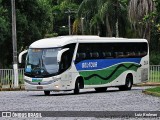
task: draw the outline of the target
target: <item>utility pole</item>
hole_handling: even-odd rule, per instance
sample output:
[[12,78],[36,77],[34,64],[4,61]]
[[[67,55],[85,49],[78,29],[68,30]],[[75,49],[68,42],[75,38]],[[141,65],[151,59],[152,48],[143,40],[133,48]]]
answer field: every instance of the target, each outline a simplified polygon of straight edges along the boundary
[[71,35],[71,20],[70,11],[69,9],[68,19],[68,23],[69,31],[69,35]]
[[15,0],[11,0],[12,12],[12,38],[13,52],[13,63],[14,77],[14,88],[18,87],[18,71],[17,56],[17,43],[16,28],[16,15],[15,4]]
[[81,17],[81,25],[82,35],[84,35],[84,19],[85,18]]
[[69,10],[64,13],[68,14],[68,25],[69,31],[69,35],[71,35],[71,11]]
[[68,25],[69,31],[69,35],[71,35],[71,15],[72,13],[76,13],[78,12],[74,11],[69,10],[64,13],[68,14]]

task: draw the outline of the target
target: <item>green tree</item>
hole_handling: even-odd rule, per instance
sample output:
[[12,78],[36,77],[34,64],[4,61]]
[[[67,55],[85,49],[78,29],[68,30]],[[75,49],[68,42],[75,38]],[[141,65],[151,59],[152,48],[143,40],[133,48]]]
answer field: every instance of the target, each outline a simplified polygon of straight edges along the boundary
[[[53,6],[54,23],[53,27],[54,26],[54,28],[53,28],[55,33],[56,31],[58,34],[59,35],[68,35],[68,28],[69,30],[68,26],[69,28],[68,23],[68,14],[70,14],[71,18],[71,25],[72,25],[76,15],[77,9],[79,5],[78,6],[79,1],[73,0],[57,0],[57,4]],[[72,12],[69,12],[70,11]]]
[[[126,11],[127,5],[127,1],[125,0],[83,0],[79,8],[78,15],[80,19],[81,16],[85,18],[86,26],[85,28],[90,28],[90,30],[86,30],[91,32],[88,34],[97,34],[103,36],[119,36],[119,32],[121,28],[119,28],[119,23],[123,23],[125,20]],[[121,36],[122,36],[121,32],[120,35]],[[125,27],[124,25],[123,27]]]
[[[52,28],[53,23],[52,6],[51,7],[52,0],[16,0],[16,4],[17,32],[17,36],[18,52],[22,51],[24,49],[36,40],[43,38],[44,38],[45,34],[52,33],[53,26]],[[3,12],[0,12],[0,46],[2,50],[0,54],[4,57],[2,58],[1,56],[0,63],[4,65],[3,66],[3,68],[6,67],[12,66],[12,39],[11,34],[12,36],[11,27],[11,1],[5,0],[0,0],[0,10]],[[0,66],[1,67],[2,69],[2,66]]]
[[52,26],[53,21],[52,12],[51,1],[49,0],[19,0],[16,5],[17,9],[17,35],[19,42],[19,43],[23,43],[19,45],[19,50],[22,48],[26,48],[24,47],[28,46],[34,41],[41,38],[44,38],[45,34],[52,33]]
[[9,54],[7,50],[8,50],[12,49],[10,48],[11,46],[10,44],[6,44],[6,42],[10,42],[11,34],[10,21],[9,12],[10,12],[7,8],[7,7],[3,5],[2,6],[3,2],[4,1],[0,0],[0,12],[1,10],[0,15],[0,49],[1,47],[0,53],[0,57],[1,55],[0,60],[0,68],[3,68],[5,65],[7,61],[6,57],[7,58]]
[[128,14],[129,12],[128,16],[129,14],[129,19],[132,25],[133,25],[133,29],[138,32],[138,37],[142,37],[147,39],[150,43],[151,30],[152,22],[154,18],[155,4],[156,3],[152,0],[130,0],[129,5]]
[[154,20],[152,24],[154,24],[152,27],[151,35],[150,48],[151,54],[152,56],[150,57],[155,56],[157,56],[152,58],[155,58],[155,62],[156,60],[157,62],[156,57],[159,57],[160,55],[160,51],[159,53],[160,49],[160,13],[159,15],[160,11],[160,1],[158,0],[155,1],[156,9],[155,16]]

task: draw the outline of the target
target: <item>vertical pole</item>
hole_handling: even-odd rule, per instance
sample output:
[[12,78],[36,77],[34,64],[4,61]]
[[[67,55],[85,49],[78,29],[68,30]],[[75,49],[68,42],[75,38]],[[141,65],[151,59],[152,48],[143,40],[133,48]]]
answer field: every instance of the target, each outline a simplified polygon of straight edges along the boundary
[[68,23],[69,31],[69,35],[71,35],[71,22],[70,17],[71,19],[70,15],[70,11],[68,14]]
[[119,18],[119,5],[118,0],[116,2],[116,9],[115,7],[116,11],[115,9],[116,15],[115,19],[116,17],[116,37],[119,37],[119,20],[118,22]]
[[13,51],[13,63],[14,77],[14,88],[18,87],[18,72],[17,57],[17,43],[16,28],[16,17],[15,4],[15,0],[11,0],[12,12],[12,37]]
[[118,27],[119,24],[118,19],[117,17],[116,26],[116,37],[119,37],[119,25]]
[[81,27],[82,31],[82,35],[84,35],[84,18],[82,16],[81,21],[81,26],[82,28]]

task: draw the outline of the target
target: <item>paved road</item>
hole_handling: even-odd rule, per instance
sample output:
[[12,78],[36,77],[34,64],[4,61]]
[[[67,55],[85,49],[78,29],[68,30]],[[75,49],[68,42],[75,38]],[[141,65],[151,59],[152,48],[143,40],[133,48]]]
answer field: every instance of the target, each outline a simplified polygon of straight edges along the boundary
[[51,92],[51,96],[44,96],[43,92],[32,91],[26,92],[28,91],[16,91],[4,92],[0,92],[0,111],[9,111],[7,110],[14,111],[160,111],[160,98],[147,95],[143,94],[141,91],[149,87],[133,87],[131,91],[120,91],[119,92],[117,88],[110,88],[106,91],[108,92],[101,93],[97,93],[93,90],[95,89],[82,90],[80,95],[73,95],[72,92]]

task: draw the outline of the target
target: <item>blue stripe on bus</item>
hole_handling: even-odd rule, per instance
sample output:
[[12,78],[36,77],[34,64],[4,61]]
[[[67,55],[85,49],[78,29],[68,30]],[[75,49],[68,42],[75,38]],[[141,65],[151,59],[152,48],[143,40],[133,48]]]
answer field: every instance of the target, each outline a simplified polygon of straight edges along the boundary
[[141,58],[120,58],[118,59],[96,59],[88,60],[84,60],[76,64],[76,67],[78,71],[87,70],[92,70],[103,69],[111,66],[117,64],[124,62],[127,63],[125,62],[130,62],[138,64],[140,64]]

